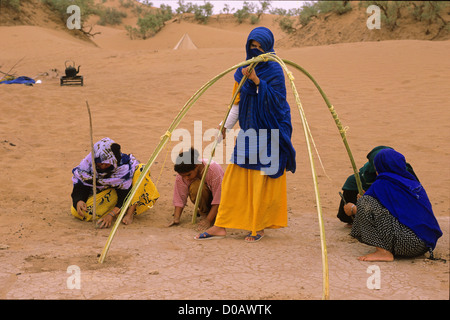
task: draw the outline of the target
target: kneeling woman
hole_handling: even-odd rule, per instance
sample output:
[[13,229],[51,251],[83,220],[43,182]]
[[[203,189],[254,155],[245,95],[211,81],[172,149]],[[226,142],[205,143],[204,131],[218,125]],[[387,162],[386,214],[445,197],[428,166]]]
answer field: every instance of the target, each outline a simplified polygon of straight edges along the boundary
[[[131,154],[125,154],[121,152],[120,145],[109,138],[104,138],[94,145],[94,156],[97,174],[96,185],[97,189],[96,200],[96,215],[99,220],[97,225],[101,228],[111,226],[113,220],[119,213],[125,199],[132,187],[137,181],[144,166]],[[93,198],[93,169],[91,152],[81,162],[79,165],[72,170],[73,175],[72,179],[73,183],[72,199],[73,203],[71,210],[72,215],[81,220],[88,221],[92,220]],[[153,206],[156,201],[160,196],[148,173],[135,194],[125,216],[122,221],[125,224],[130,224],[133,220],[133,216],[140,214]]]
[[393,261],[395,256],[412,257],[422,255],[428,251],[432,252],[436,245],[438,239],[442,234],[438,223],[433,213],[431,204],[423,187],[415,177],[407,171],[405,157],[393,149],[383,149],[374,157],[374,165],[378,174],[375,181],[362,197],[357,200],[357,204],[347,203],[344,208],[346,214],[355,216],[350,235],[363,243],[376,247],[375,252],[357,258],[364,261]]

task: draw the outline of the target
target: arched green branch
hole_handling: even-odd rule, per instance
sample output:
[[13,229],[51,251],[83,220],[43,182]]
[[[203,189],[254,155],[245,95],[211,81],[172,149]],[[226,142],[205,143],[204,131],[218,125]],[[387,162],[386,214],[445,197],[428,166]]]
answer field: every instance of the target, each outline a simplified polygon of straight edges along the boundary
[[113,239],[116,233],[122,219],[131,203],[131,199],[132,199],[147,173],[149,172],[150,168],[159,154],[170,139],[172,133],[183,119],[189,110],[207,89],[224,76],[230,72],[242,66],[255,62],[255,63],[261,61],[262,59],[257,57],[251,60],[243,62],[228,69],[216,76],[201,87],[185,104],[173,121],[164,135],[162,136],[158,145],[152,154],[150,158],[144,167],[137,181],[130,191],[126,198],[108,238],[105,246],[102,251],[98,260],[99,263],[103,263]]
[[[142,182],[156,158],[170,139],[172,133],[193,105],[207,89],[228,73],[242,66],[252,64],[252,68],[259,62],[271,60],[280,64],[288,76],[299,111],[303,126],[309,154],[311,167],[315,189],[316,201],[318,213],[321,239],[323,274],[323,299],[329,299],[329,287],[328,266],[326,245],[322,211],[316,173],[313,160],[310,139],[312,137],[300,99],[294,83],[292,73],[287,69],[286,64],[291,65],[302,72],[313,82],[325,101],[336,123],[351,161],[354,171],[360,193],[362,194],[360,178],[346,138],[345,131],[342,126],[336,112],[321,88],[312,76],[304,69],[298,65],[288,60],[282,59],[273,54],[268,53],[243,62],[228,69],[216,76],[205,84],[188,100],[175,118],[166,132],[162,137],[158,145],[148,161],[135,184],[128,195],[108,238],[107,242],[99,258],[99,263],[103,263],[118,227],[137,189]],[[199,202],[204,180],[220,136],[234,100],[240,89],[247,79],[245,76],[239,85],[227,111],[224,121],[222,123],[212,150],[210,159],[207,166],[204,171],[198,193],[193,216],[193,222],[195,222]]]

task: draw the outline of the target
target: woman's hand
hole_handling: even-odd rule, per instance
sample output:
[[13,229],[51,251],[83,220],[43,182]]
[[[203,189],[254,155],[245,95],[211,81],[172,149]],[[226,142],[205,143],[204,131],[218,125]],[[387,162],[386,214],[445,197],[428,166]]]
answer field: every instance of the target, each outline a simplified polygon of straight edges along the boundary
[[111,225],[114,217],[116,217],[120,212],[120,208],[116,207],[112,210],[112,211],[105,215],[100,219],[99,219],[97,223],[97,227],[102,228],[109,228]]
[[184,207],[176,207],[175,205],[174,209],[173,218],[172,222],[167,226],[169,227],[176,226],[180,224],[181,215],[183,211]]
[[85,202],[81,200],[77,202],[77,205],[76,209],[78,214],[83,218],[85,217],[85,213],[87,210],[87,206]]
[[[228,130],[224,127],[226,126],[224,126],[221,133],[222,133],[222,137],[220,138],[219,136],[219,142],[220,142],[226,138],[226,130]],[[217,129],[220,130],[221,125],[222,123],[218,125]]]
[[258,86],[260,82],[259,78],[257,76],[255,71],[253,70],[248,71],[250,67],[247,67],[242,69],[242,73],[243,75],[248,77],[248,79],[252,80],[255,84],[256,85]]
[[109,228],[111,226],[113,219],[113,217],[111,213],[108,213],[100,219],[99,219],[97,223],[97,227],[102,228]]

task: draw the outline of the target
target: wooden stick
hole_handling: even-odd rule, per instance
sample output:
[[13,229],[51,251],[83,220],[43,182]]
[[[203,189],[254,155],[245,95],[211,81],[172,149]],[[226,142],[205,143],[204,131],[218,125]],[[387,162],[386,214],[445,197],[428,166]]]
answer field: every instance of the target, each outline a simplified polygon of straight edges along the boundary
[[[210,158],[203,172],[197,194],[193,213],[192,222],[194,225],[196,222],[197,214],[199,205],[201,198],[202,191],[207,172],[210,166],[211,161],[214,156],[216,147],[219,141],[219,138],[221,134],[231,109],[235,100],[243,85],[248,77],[244,76],[241,80],[235,93],[234,94],[228,107],[228,109],[224,119],[220,127],[212,149]],[[249,68],[249,72],[251,72],[257,64],[257,62],[250,64]]]
[[93,133],[92,118],[90,108],[87,100],[86,99],[86,104],[88,112],[89,117],[90,129],[90,135],[91,153],[93,176],[93,200],[92,219],[95,228],[97,227],[96,220],[97,220],[96,211],[96,182],[97,174],[95,160],[95,155],[93,137]]
[[13,68],[19,64],[25,57],[25,56],[23,57],[14,64],[7,73],[1,72],[6,75],[0,79],[0,81],[4,79],[6,76],[10,75],[9,72],[11,72]]

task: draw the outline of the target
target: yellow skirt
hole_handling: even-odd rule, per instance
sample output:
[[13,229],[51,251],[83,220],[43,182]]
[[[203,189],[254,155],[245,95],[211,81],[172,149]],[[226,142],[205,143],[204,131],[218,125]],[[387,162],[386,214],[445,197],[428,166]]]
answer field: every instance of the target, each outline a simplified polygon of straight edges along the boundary
[[230,164],[227,168],[222,183],[221,199],[216,220],[215,225],[219,227],[248,230],[252,232],[252,235],[256,235],[256,232],[268,228],[281,228],[287,226],[287,195],[286,172],[280,177],[275,179],[271,178],[266,175],[262,175],[260,171],[242,168],[235,164]]
[[[139,215],[148,209],[152,207],[160,196],[156,187],[150,177],[150,172],[148,172],[132,199],[131,205],[137,204],[135,215]],[[100,218],[111,211],[115,206],[118,200],[116,190],[111,188],[102,191],[96,194],[96,214],[97,218]],[[87,213],[84,218],[79,215],[76,209],[72,205],[71,210],[72,215],[81,220],[90,221],[92,218],[93,200],[93,196],[90,196],[86,202],[87,208]],[[136,183],[144,167],[143,163],[138,165],[133,177],[133,185]]]

